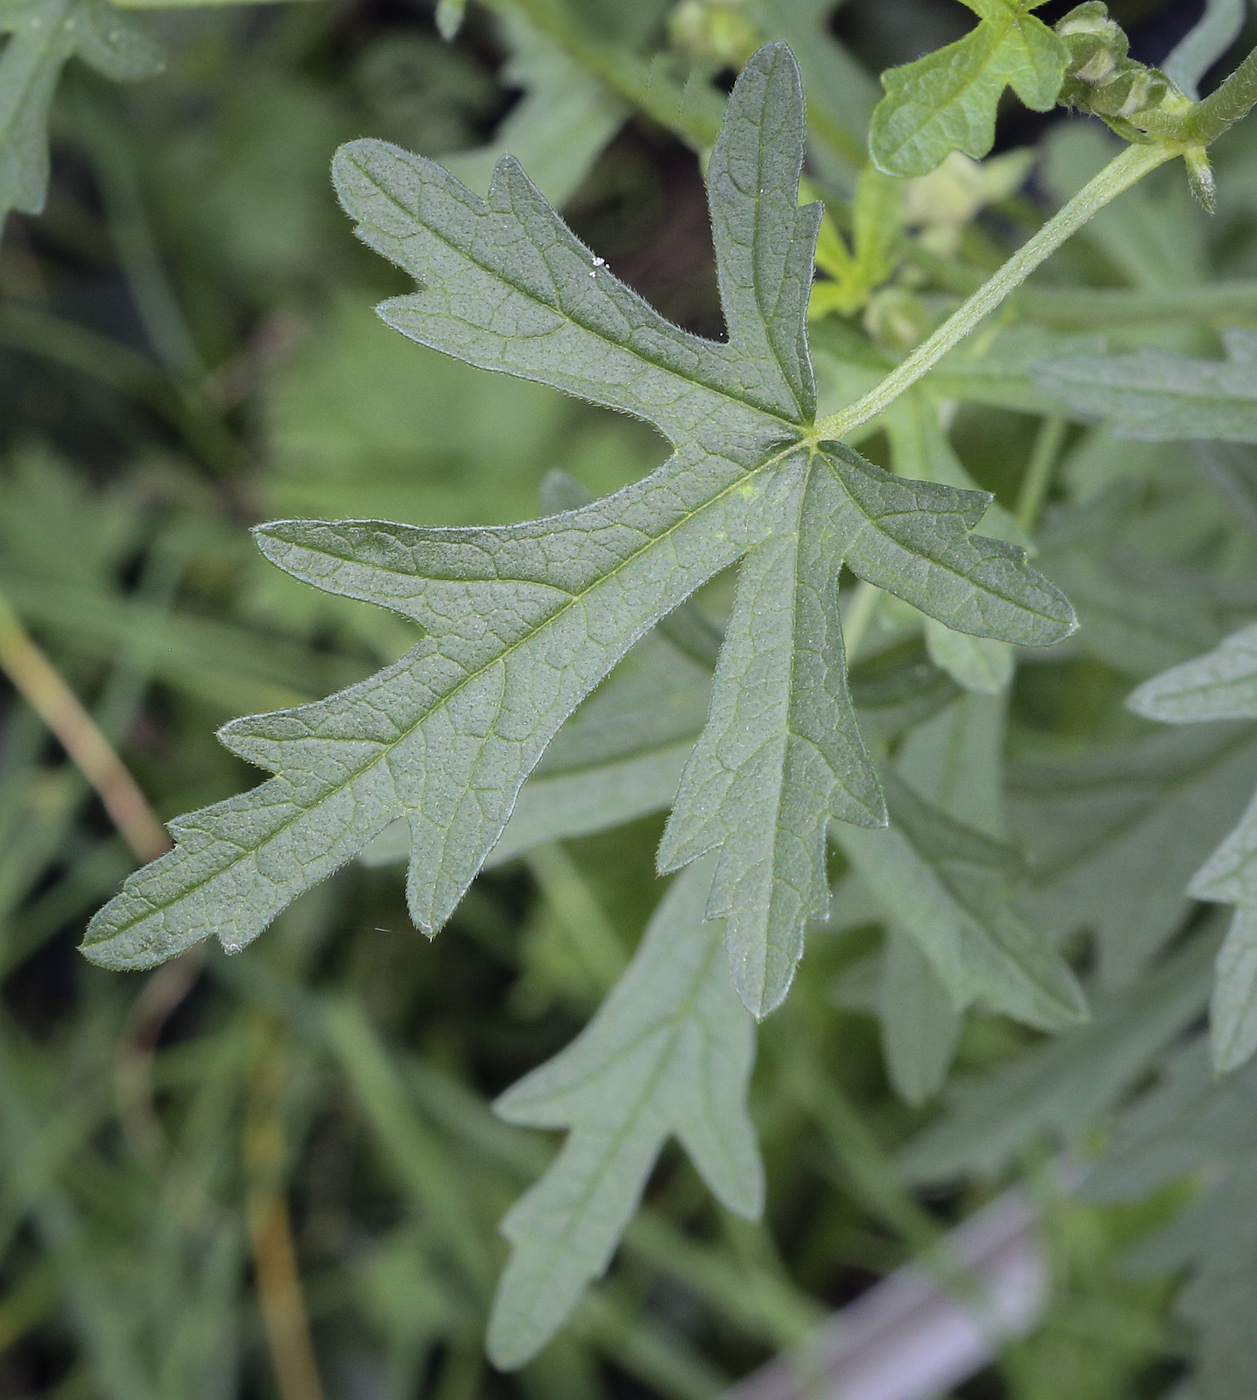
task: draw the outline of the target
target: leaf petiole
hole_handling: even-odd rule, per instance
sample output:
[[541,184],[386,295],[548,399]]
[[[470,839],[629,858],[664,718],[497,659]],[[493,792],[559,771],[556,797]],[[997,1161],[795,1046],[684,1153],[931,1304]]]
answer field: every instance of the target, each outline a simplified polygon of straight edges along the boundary
[[1182,153],[1177,149],[1157,144],[1130,146],[1112,160],[892,372],[865,395],[838,412],[816,422],[810,436],[811,442],[838,439],[882,413],[1008,297],[1045,259],[1111,201],[1156,168]]

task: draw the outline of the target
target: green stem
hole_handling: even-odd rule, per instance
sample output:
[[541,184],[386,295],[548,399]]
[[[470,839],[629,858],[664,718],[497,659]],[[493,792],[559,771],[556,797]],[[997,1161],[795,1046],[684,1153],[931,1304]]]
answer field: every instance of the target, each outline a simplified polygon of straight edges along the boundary
[[871,391],[841,411],[817,422],[811,436],[814,441],[837,439],[881,413],[968,334],[1036,269],[1044,260],[1115,197],[1179,152],[1157,145],[1131,145],[1106,166],[941,325],[935,332]]
[[1253,49],[1218,88],[1191,111],[1187,125],[1189,141],[1206,147],[1219,137],[1222,133],[1248,113],[1257,102],[1257,49]]
[[1029,533],[1033,531],[1046,500],[1068,426],[1067,419],[1058,415],[1049,415],[1043,419],[1035,439],[1024,479],[1022,483],[1016,509],[1017,522]]

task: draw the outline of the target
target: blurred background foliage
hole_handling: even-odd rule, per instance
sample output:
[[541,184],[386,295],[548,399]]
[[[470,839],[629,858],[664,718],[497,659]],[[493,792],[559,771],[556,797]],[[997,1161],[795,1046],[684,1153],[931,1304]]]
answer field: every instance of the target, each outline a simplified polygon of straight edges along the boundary
[[[462,1400],[712,1396],[908,1257],[1012,1177],[1042,1193],[1055,1293],[1044,1327],[963,1391],[972,1400],[1104,1400],[1165,1394],[1189,1345],[1164,1277],[1132,1278],[1125,1251],[1182,1203],[1177,1187],[1140,1205],[1078,1203],[1056,1193],[1039,1149],[1094,1125],[1027,1102],[1018,1125],[977,1104],[950,1185],[905,1186],[893,1157],[936,1111],[905,1105],[887,1079],[866,977],[881,927],[857,907],[816,933],[789,1002],[763,1026],[752,1102],[769,1169],[768,1220],[752,1227],[714,1206],[681,1153],[666,1152],[613,1271],[539,1360],[508,1378],[482,1360],[485,1311],[505,1250],[495,1224],[550,1157],[553,1143],[494,1120],[489,1100],[572,1038],[621,970],[659,896],[652,861],[661,818],[539,850],[482,876],[447,930],[430,945],[409,927],[397,869],[354,866],[307,896],[243,957],[186,959],[143,979],[96,970],[74,951],[86,919],[136,861],[87,784],[15,691],[0,690],[0,1396],[77,1400]],[[720,320],[696,147],[711,137],[731,69],[761,37],[799,37],[818,106],[816,173],[841,224],[851,191],[850,122],[876,91],[868,75],[958,36],[969,17],[953,0],[781,0],[756,6],[716,0],[531,0],[471,7],[455,41],[443,42],[425,0],[320,0],[307,4],[154,12],[168,58],[163,75],[119,88],[71,64],[53,107],[53,181],[43,217],[11,216],[0,252],[0,592],[96,719],[161,818],[231,794],[257,776],[214,743],[213,728],[234,715],[321,696],[402,653],[411,635],[398,619],[299,587],[260,560],[246,527],[272,515],[384,517],[443,525],[532,516],[542,475],[558,466],[599,494],[641,475],[664,456],[651,430],[522,382],[482,374],[400,340],[370,313],[401,281],[354,243],[327,181],[334,146],[368,133],[444,159],[474,187],[508,147],[613,269],[686,327],[719,334]],[[1227,505],[1176,485],[1163,447],[1130,448],[1071,429],[1040,562],[1096,624],[1066,656],[1019,673],[1008,726],[1013,751],[1052,754],[1148,731],[1119,705],[1134,680],[1203,649],[1254,600],[1227,572],[1253,551],[1227,534]],[[1220,150],[1222,213],[1208,228],[1173,179],[1133,196],[1054,260],[1047,283],[1157,288],[1206,275],[1257,276],[1257,139],[1239,132]],[[1010,109],[999,149],[1048,141],[1030,184],[962,217],[942,245],[961,279],[979,274],[1088,172],[1100,135]],[[1007,386],[959,409],[950,436],[971,475],[1014,508],[1045,406]],[[835,396],[897,323],[893,298],[876,318],[827,318],[815,331]],[[1022,1064],[1033,1038],[1001,1017],[969,1015],[955,1066],[970,1077]],[[1114,6],[1142,58],[1158,60],[1199,16],[1188,0],[1128,0]],[[1139,324],[1134,338],[1196,349],[1210,341]],[[1063,1077],[1085,1081],[1085,1044]],[[1148,617],[1149,589],[1176,606]]]

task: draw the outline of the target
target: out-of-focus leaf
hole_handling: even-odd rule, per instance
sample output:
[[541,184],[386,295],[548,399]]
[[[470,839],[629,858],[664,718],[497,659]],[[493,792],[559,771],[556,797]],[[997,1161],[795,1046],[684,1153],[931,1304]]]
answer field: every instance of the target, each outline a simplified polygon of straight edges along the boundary
[[494,1363],[512,1369],[528,1361],[561,1327],[590,1281],[602,1274],[640,1199],[647,1178],[666,1138],[677,1136],[710,1187],[730,1210],[753,1219],[762,1210],[763,1172],[744,1100],[754,1053],[754,1024],[730,986],[718,927],[704,921],[704,908],[712,874],[711,861],[700,861],[681,874],[665,896],[629,969],[590,1025],[564,1052],[517,1084],[496,1102],[497,1113],[514,1124],[571,1130],[567,1142],[546,1174],[510,1211],[501,1225],[514,1250],[499,1285],[487,1341]]
[[888,929],[881,984],[880,1011],[883,1050],[890,1079],[898,1093],[910,1104],[919,1105],[937,1093],[945,1080],[960,1036],[962,1021],[951,996],[915,939],[892,926]]
[[1239,35],[1244,25],[1246,10],[1244,0],[1206,0],[1203,14],[1194,27],[1181,39],[1162,64],[1164,73],[1192,100],[1199,100],[1199,84],[1212,66],[1223,57]]
[[[1214,1066],[1219,1073],[1237,1069],[1257,1050],[1257,803],[1253,802],[1227,837],[1192,878],[1187,891],[1197,898],[1238,906],[1217,963],[1217,978],[1210,1009]],[[1232,719],[1257,719],[1257,627],[1249,627],[1227,639],[1214,651],[1151,680],[1134,692],[1128,702],[1131,708],[1148,717],[1173,724]]]
[[1253,1063],[1219,1080],[1212,1072],[1203,1037],[1173,1059],[1163,1080],[1128,1113],[1109,1152],[1082,1185],[1084,1196],[1095,1201],[1122,1200],[1143,1196],[1174,1179],[1192,1172],[1199,1182],[1199,1193],[1180,1215],[1132,1254],[1127,1267],[1160,1274],[1189,1271],[1191,1278],[1176,1300],[1176,1311],[1199,1333],[1200,1348],[1192,1379],[1193,1393],[1203,1400],[1227,1400],[1248,1393],[1257,1381],[1251,1342],[1251,1321],[1257,1297],[1253,1282],[1257,1259],[1257,1218],[1249,1207],[1257,1184],[1257,1135],[1250,1106],[1257,1087]]
[[1201,935],[1135,987],[1096,997],[1091,1022],[1025,1054],[988,1075],[965,1078],[948,1090],[945,1116],[909,1142],[899,1161],[913,1181],[952,1181],[971,1171],[991,1176],[1046,1137],[1075,1141],[1135,1084],[1175,1038],[1198,1017],[1206,1004],[1217,938]]
[[595,160],[627,118],[628,107],[558,45],[544,37],[519,15],[503,16],[503,32],[512,53],[502,73],[507,84],[524,89],[524,95],[504,121],[488,146],[446,158],[446,167],[476,193],[487,193],[497,161],[506,153],[518,160],[545,198],[558,209],[570,198],[589,172]]
[[1027,922],[1015,907],[1011,896],[1019,866],[1016,852],[936,812],[888,770],[883,773],[893,823],[887,831],[866,831],[846,825],[833,827],[834,838],[895,925],[914,937],[958,1011],[978,1000],[1031,1025],[1057,1030],[1086,1019],[1086,1002],[1070,969],[1042,932]]
[[119,81],[149,77],[160,71],[164,61],[161,47],[145,23],[120,11],[107,0],[5,0],[0,7],[0,33],[10,35],[0,56],[0,227],[11,210],[38,215],[43,209],[49,176],[48,123],[53,96],[64,65],[75,56],[106,77]]
[[1180,566],[1162,550],[1155,554],[1137,548],[1128,517],[1137,488],[1128,482],[1085,504],[1053,510],[1040,533],[1040,563],[1069,595],[1083,621],[1075,644],[1115,669],[1136,677],[1150,676],[1182,661],[1215,641],[1229,622],[1226,608],[1209,576]]
[[1193,873],[1233,825],[1257,783],[1257,739],[1249,726],[1220,725],[1162,735],[1134,744],[1091,749],[1079,755],[1026,758],[1009,769],[1009,812],[1011,824],[1029,852],[1034,873],[1032,907],[1052,926],[1064,932],[1085,929],[1096,935],[1100,980],[1108,986],[1129,986],[1176,930],[1188,908],[1186,890]]
[[1221,361],[1198,360],[1161,350],[1142,350],[1132,355],[1101,357],[1086,356],[1044,360],[1033,370],[1037,384],[1080,415],[1111,422],[1118,436],[1148,440],[1211,439],[1239,442],[1257,442],[1257,332],[1234,328],[1222,332],[1228,358]]

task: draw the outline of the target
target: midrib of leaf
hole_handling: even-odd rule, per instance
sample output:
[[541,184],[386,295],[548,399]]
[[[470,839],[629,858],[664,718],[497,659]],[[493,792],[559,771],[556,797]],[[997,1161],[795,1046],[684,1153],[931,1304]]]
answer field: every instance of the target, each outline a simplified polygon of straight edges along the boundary
[[[989,39],[983,62],[977,69],[973,76],[956,86],[946,89],[945,103],[957,102],[971,89],[977,86],[985,75],[990,58],[1014,22],[1011,17],[1000,25],[997,21],[984,19],[971,34],[976,36],[981,30],[982,25],[990,26],[988,33],[994,35]],[[938,110],[934,106],[900,144],[905,146],[933,121],[937,120]]]
[[[459,246],[431,224],[423,222],[424,229],[458,256],[471,262],[483,272],[505,284],[531,303],[542,307],[598,340],[607,340],[604,330],[578,319],[563,304],[541,300],[530,288],[521,285],[499,268],[490,266],[476,258],[473,252]],[[616,342],[616,347],[654,369],[662,370],[675,378],[722,399],[747,407],[796,433],[811,424],[783,417],[778,411],[757,402],[752,397],[733,394],[723,388],[661,361],[653,360],[633,346]],[[420,216],[396,199],[391,191],[379,184],[363,166],[357,165],[359,172],[406,218],[421,223]],[[674,326],[669,327],[706,351],[726,349],[731,342],[703,339]],[[543,339],[558,333],[556,329],[531,339]],[[756,220],[756,243],[758,247],[760,221]],[[756,285],[757,304],[760,291]]]
[[[847,490],[838,474],[833,472],[840,491],[868,522],[872,529],[880,532],[880,521],[911,517],[915,512],[889,512],[885,515],[874,518],[862,510],[856,500]],[[1020,600],[999,591],[985,581],[982,586],[990,594],[1032,615],[1056,622],[1048,613],[1034,610]],[[947,564],[945,560],[931,556],[931,562],[941,570],[968,583],[973,583],[966,573]],[[907,545],[895,545],[907,552],[912,552]],[[824,457],[824,443],[820,443],[820,455]],[[971,533],[981,533],[976,526]]]
[[[579,1225],[589,1200],[617,1160],[619,1150],[653,1099],[657,1088],[671,1062],[682,1029],[690,1020],[714,958],[722,949],[718,938],[709,937],[707,950],[692,979],[685,998],[675,1015],[671,1018],[664,1045],[640,1094],[611,1137],[609,1148],[602,1156],[597,1169],[587,1177],[585,1188],[577,1199],[578,1205],[568,1211],[566,1223],[562,1231],[552,1238],[549,1252],[553,1253],[566,1246],[572,1233]],[[647,1025],[637,1036],[613,1048],[619,1058],[648,1038],[656,1027]],[[605,1072],[605,1062],[574,1083],[571,1089],[565,1089],[564,1093],[595,1083]],[[568,1129],[573,1135],[583,1131],[586,1125],[577,1121]]]
[[[778,318],[778,310],[785,283],[778,283],[777,295],[772,308],[767,308],[761,298],[761,280],[757,275],[753,282],[755,302],[764,326],[771,327]],[[770,335],[767,343],[800,414],[800,423],[805,419],[788,369],[781,361]],[[757,147],[756,173],[757,179],[755,202],[758,210],[765,184],[764,158],[768,143],[760,143]],[[757,216],[753,221],[753,255],[756,266],[760,266],[760,257],[765,235],[765,221]]]
[[[522,636],[497,653],[477,669],[470,671],[392,741],[355,769],[342,781],[327,789],[309,805],[299,807],[291,817],[255,846],[241,846],[239,857],[214,869],[201,880],[182,885],[172,898],[158,903],[147,899],[148,913],[137,916],[131,923],[180,903],[191,894],[211,883],[259,849],[276,841],[295,824],[304,819],[312,808],[331,799],[355,783],[389,756],[441,707],[448,704],[466,687],[503,662],[574,606],[581,603],[593,592],[666,539],[675,531],[710,509],[797,449],[798,443],[791,443],[755,467],[746,469],[744,476],[722,488],[697,507],[678,517],[664,530],[615,564],[586,588],[569,596],[567,600]],[[121,929],[110,931],[110,939],[115,938]],[[228,834],[220,838],[230,842]]]
[[[773,831],[771,844],[772,868],[774,872],[779,868],[778,852],[783,830],[781,814],[788,778],[785,766],[791,744],[801,742],[817,752],[825,768],[831,768],[827,758],[811,740],[798,733],[793,723],[795,712],[794,698],[798,688],[794,685],[800,648],[792,646],[790,650],[789,685],[783,736],[781,740],[782,760],[779,779],[775,784],[773,804]],[[794,602],[793,615],[797,617],[799,583],[798,556],[803,530],[802,518],[806,503],[808,483],[817,453],[813,452],[809,460],[809,466],[798,491],[795,527],[795,576],[792,594]],[[761,974],[760,991],[762,995],[764,978]],[[780,942],[774,945],[780,950]],[[765,969],[768,959],[764,958]]]

